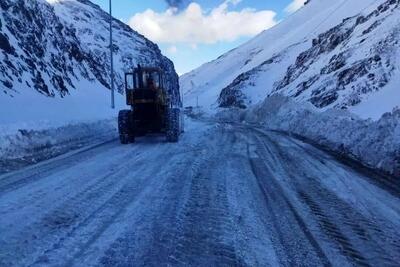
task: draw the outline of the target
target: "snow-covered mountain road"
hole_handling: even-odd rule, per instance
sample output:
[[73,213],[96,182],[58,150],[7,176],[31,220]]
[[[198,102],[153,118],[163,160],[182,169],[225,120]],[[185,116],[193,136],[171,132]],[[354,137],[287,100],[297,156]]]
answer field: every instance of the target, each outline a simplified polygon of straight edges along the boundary
[[188,265],[195,266],[397,266],[400,261],[400,203],[398,185],[382,186],[365,172],[353,170],[330,155],[310,145],[278,133],[261,131],[252,127],[219,123],[191,122],[181,141],[177,144],[164,143],[161,137],[139,138],[136,144],[122,146],[117,141],[107,143],[64,156],[0,177],[0,266],[144,266]]

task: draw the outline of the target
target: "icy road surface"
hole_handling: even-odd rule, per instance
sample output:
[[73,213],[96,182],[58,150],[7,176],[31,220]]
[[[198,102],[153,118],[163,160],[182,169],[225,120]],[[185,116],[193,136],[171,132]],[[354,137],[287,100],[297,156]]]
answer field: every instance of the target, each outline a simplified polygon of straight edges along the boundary
[[371,182],[377,177],[369,177],[335,160],[332,156],[298,140],[276,133],[261,131],[250,127],[225,124],[195,122],[191,124],[179,144],[164,143],[162,137],[139,138],[136,144],[122,146],[117,140],[73,153],[0,177],[0,266],[184,266],[342,266],[398,266],[400,261],[400,200],[396,185],[380,186],[381,182]]

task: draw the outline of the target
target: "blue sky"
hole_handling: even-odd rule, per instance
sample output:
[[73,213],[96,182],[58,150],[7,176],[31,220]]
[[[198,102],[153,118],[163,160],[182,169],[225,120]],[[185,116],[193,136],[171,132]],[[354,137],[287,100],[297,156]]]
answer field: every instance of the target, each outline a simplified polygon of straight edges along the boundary
[[[113,15],[126,23],[139,32],[158,44],[163,53],[174,61],[175,66],[179,74],[185,73],[213,59],[247,41],[263,29],[270,27],[290,14],[287,8],[290,4],[298,6],[305,0],[200,0],[188,1],[178,10],[170,10],[165,0],[148,0],[144,1],[124,0],[113,0]],[[100,5],[103,9],[108,10],[108,0],[91,0],[95,3]]]

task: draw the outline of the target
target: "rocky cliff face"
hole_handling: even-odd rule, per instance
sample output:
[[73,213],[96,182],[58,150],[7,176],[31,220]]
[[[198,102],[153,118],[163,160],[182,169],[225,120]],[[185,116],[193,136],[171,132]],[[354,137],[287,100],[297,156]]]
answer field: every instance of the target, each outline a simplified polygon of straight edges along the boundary
[[[100,90],[110,89],[109,44],[108,15],[96,5],[87,0],[61,0],[57,1],[43,0],[0,0],[0,98],[11,98],[25,94],[33,90],[47,97],[56,98],[67,98],[72,92],[80,89],[83,84],[87,86],[92,84]],[[174,90],[173,94],[177,99],[179,92],[178,77],[170,60],[163,56],[157,46],[115,18],[113,23],[114,35],[115,68],[116,86],[119,92],[123,93],[123,73],[138,64],[161,66],[167,73],[167,79]]]

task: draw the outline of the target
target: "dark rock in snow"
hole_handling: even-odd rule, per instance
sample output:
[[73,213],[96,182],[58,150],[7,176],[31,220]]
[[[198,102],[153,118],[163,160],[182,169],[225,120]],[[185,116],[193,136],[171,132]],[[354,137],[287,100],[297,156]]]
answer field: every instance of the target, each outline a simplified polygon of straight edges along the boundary
[[238,87],[239,84],[243,83],[249,79],[249,75],[245,73],[243,73],[243,74],[236,78],[230,85],[226,87],[222,90],[218,100],[219,104],[219,106],[224,108],[231,107],[246,108],[245,101],[245,97],[241,90]]
[[[276,55],[271,58],[265,61],[256,68],[250,71],[243,73],[237,77],[234,81],[222,90],[218,99],[219,106],[224,108],[235,107],[245,109],[247,106],[246,102],[246,97],[242,90],[249,86],[255,86],[252,82],[252,78],[259,73],[263,73],[264,69],[269,67],[269,65],[275,64],[279,64],[282,55]],[[245,62],[245,65],[249,63]]]
[[13,54],[15,50],[11,45],[6,35],[0,33],[0,49],[1,49],[5,52],[9,54]]

